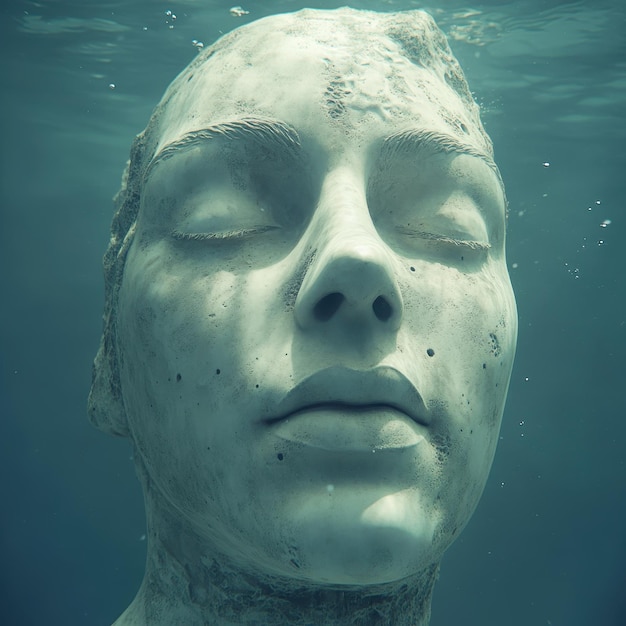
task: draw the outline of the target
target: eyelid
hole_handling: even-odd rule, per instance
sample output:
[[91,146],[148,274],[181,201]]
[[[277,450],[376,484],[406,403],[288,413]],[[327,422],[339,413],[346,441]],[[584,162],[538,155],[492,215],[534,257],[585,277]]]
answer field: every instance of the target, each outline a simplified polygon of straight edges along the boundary
[[400,233],[410,237],[450,244],[461,246],[480,251],[488,251],[492,246],[488,243],[472,240],[459,239],[426,231],[422,231],[405,227],[397,227],[396,230]]
[[232,239],[241,239],[258,234],[273,230],[278,230],[279,226],[267,225],[261,225],[242,229],[237,229],[228,231],[216,232],[202,232],[186,233],[175,229],[171,232],[171,236],[176,240],[191,241],[220,241]]

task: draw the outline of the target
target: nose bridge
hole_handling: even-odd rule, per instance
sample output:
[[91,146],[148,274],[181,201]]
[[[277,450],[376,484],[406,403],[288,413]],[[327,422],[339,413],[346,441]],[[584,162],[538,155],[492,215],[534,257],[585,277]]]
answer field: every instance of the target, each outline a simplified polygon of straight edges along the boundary
[[373,225],[366,201],[364,178],[351,168],[338,168],[326,177],[312,226],[311,240],[315,241],[316,255],[304,278],[296,302],[296,318],[301,328],[329,323],[367,324],[390,330],[398,328],[402,317],[402,299],[396,282],[392,257]]

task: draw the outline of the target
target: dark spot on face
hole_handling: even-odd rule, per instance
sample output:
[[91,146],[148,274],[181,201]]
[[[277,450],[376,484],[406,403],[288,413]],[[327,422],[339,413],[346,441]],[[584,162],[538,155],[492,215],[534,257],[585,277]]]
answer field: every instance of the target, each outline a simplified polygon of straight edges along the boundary
[[482,366],[483,369],[486,369],[486,363],[483,363]]
[[256,384],[255,387],[258,388],[259,388],[259,384]]
[[432,441],[436,451],[437,457],[439,463],[444,463],[451,450],[451,439],[449,435],[438,434],[433,436]]
[[221,372],[221,371],[220,369],[216,369],[216,373],[218,376]]
[[461,256],[461,261],[464,261],[464,256]]
[[415,272],[415,267],[411,266],[410,269],[410,271]]
[[433,349],[432,348],[428,348],[427,351],[426,350],[428,356],[430,357],[434,356],[435,353]]
[[176,381],[179,382],[181,381],[182,377],[180,373],[179,372],[176,376]]
[[495,357],[499,357],[501,353],[501,349],[498,338],[495,333],[490,333],[489,335],[491,346],[491,352],[494,356]]
[[277,456],[278,460],[281,461],[285,458],[284,457],[283,453],[278,453]]

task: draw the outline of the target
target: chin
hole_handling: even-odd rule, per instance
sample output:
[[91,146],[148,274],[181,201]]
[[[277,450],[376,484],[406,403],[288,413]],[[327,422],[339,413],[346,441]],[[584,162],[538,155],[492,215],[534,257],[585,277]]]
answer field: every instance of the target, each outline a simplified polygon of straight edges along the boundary
[[289,523],[283,527],[281,558],[280,574],[306,582],[329,585],[378,585],[396,582],[418,574],[438,562],[442,552],[435,539],[439,516],[432,511],[423,510],[414,490],[405,490],[380,497],[372,502],[362,490],[357,487],[344,493],[339,490],[327,495],[325,504],[310,498],[293,509]]

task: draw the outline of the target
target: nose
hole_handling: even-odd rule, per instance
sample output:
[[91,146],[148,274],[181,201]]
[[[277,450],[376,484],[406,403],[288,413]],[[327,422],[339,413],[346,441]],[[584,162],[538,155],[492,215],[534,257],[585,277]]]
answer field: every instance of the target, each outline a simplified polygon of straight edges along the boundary
[[403,313],[403,302],[395,277],[393,259],[372,223],[364,196],[357,185],[348,182],[331,184],[327,199],[322,196],[318,210],[318,237],[314,237],[317,253],[306,274],[294,305],[297,324],[303,329],[324,328],[331,326],[345,325],[353,329],[358,326],[375,331],[396,331],[400,325]]

